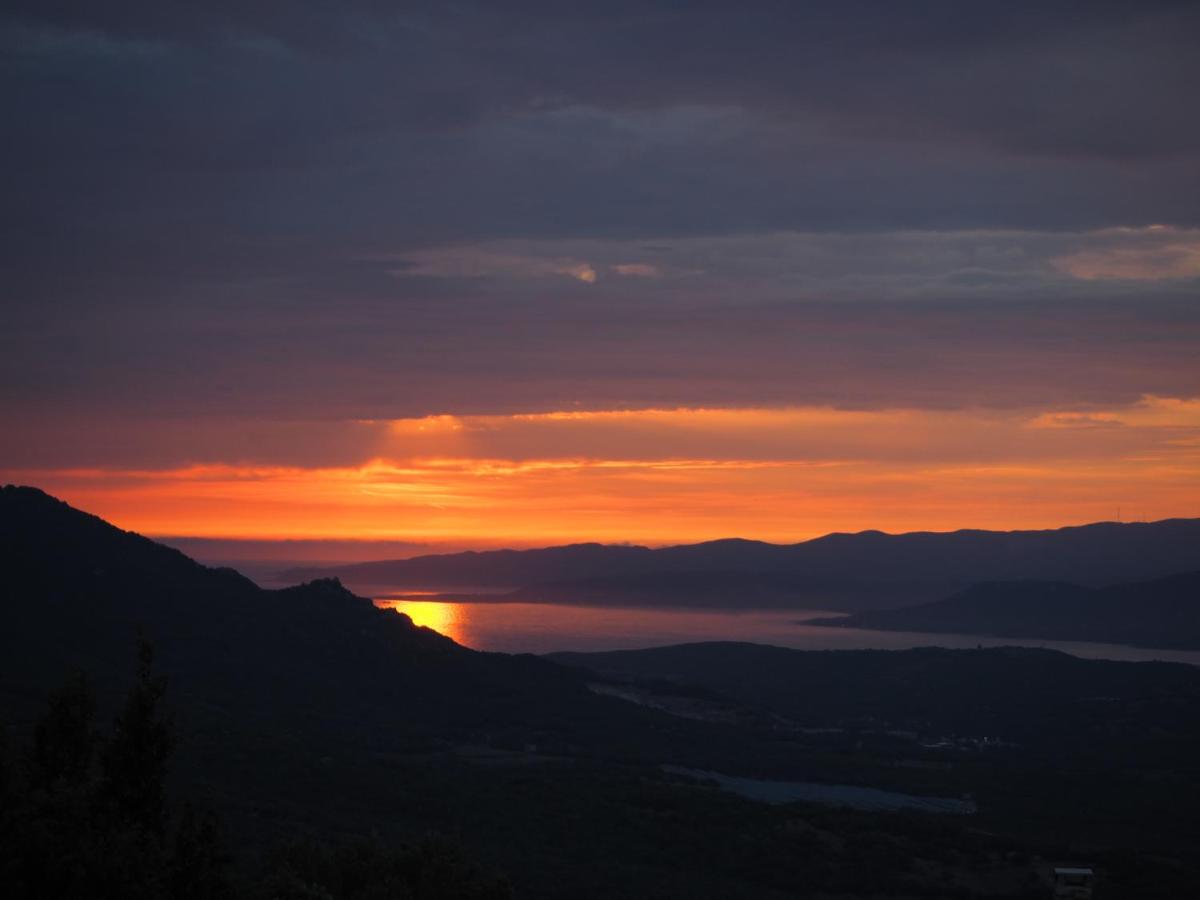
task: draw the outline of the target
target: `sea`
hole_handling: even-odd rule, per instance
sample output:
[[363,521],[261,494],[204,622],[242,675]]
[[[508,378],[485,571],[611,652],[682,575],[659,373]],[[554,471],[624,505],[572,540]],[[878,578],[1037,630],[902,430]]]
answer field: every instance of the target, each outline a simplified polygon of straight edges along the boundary
[[1163,650],[1097,643],[1006,638],[973,635],[865,630],[814,625],[807,620],[840,615],[823,610],[782,610],[585,606],[546,603],[478,602],[451,602],[411,593],[399,598],[389,591],[376,594],[375,605],[404,613],[420,626],[431,628],[465,646],[484,651],[543,654],[558,651],[599,651],[645,648],[703,641],[741,641],[807,650],[904,649],[919,647],[971,648],[1005,646],[1041,647],[1059,650],[1078,657],[1130,661],[1166,661],[1200,665],[1200,651]]

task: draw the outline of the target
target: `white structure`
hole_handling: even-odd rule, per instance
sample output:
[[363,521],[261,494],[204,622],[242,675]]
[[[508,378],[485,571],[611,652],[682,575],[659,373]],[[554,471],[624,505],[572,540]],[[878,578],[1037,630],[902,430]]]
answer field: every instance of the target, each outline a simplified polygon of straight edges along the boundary
[[1058,900],[1089,900],[1093,897],[1094,873],[1092,867],[1072,867],[1065,866],[1054,868],[1054,897]]

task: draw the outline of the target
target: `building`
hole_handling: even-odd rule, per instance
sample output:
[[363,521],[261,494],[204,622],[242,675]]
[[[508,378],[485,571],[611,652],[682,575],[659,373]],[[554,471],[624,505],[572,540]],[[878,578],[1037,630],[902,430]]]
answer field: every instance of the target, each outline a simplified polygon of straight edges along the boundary
[[1092,867],[1082,866],[1056,866],[1053,871],[1054,897],[1058,900],[1089,900],[1093,897],[1094,873]]

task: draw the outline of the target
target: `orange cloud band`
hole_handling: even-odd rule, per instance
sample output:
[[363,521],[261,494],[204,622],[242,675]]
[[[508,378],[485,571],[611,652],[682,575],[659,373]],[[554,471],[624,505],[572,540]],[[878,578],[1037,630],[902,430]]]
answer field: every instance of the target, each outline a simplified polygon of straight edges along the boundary
[[1157,518],[1200,515],[1200,401],[1148,398],[1120,410],[997,412],[993,411],[663,410],[422,419],[371,424],[370,458],[356,465],[304,466],[215,462],[160,469],[101,468],[9,471],[5,479],[36,484],[124,527],[152,534],[237,538],[310,538],[432,540],[524,544],[587,540],[669,543],[738,535],[776,541],[795,541],[836,530],[944,530],[962,527],[1008,528],[1047,527],[1116,517]]

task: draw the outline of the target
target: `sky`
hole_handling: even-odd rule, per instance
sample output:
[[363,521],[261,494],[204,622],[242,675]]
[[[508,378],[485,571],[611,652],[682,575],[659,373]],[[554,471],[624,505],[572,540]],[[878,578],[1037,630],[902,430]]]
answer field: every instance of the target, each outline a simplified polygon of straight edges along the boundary
[[832,531],[1052,527],[1089,521],[1200,516],[1200,53],[1200,7],[1172,2],[598,2],[594,3],[70,2],[10,0],[0,12],[0,166],[6,174],[0,247],[0,480],[36,485],[127,528],[239,553],[370,554],[599,540],[660,544],[736,536],[792,542]]

